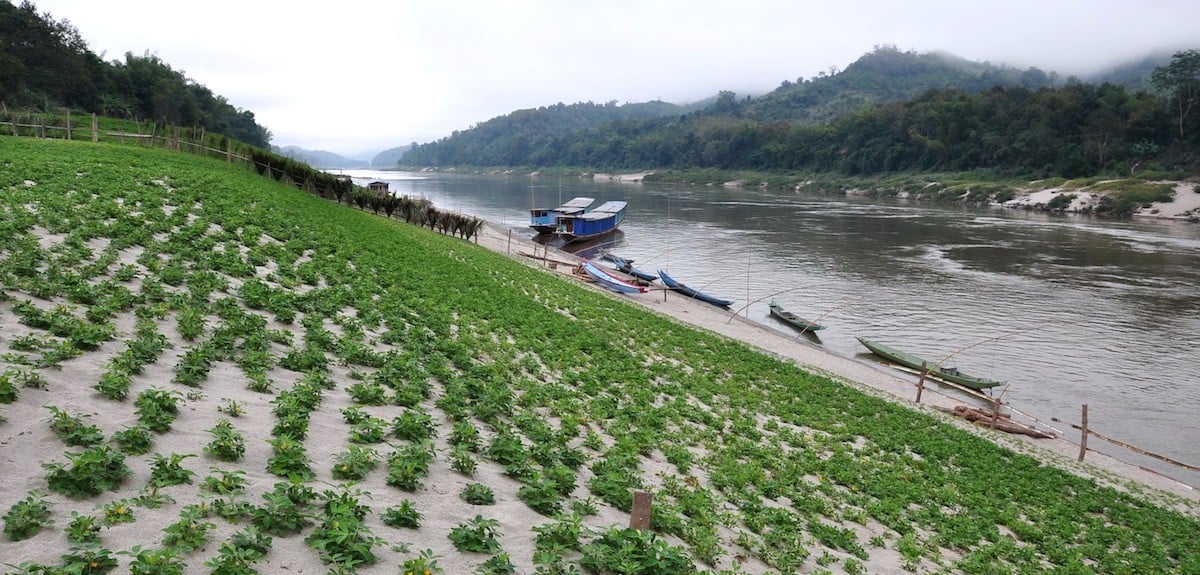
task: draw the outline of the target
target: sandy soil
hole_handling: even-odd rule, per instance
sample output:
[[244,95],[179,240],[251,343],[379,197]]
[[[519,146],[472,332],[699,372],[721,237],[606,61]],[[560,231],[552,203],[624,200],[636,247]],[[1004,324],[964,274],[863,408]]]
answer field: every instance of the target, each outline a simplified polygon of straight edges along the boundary
[[[1177,182],[1175,186],[1175,198],[1170,202],[1155,202],[1149,207],[1137,210],[1134,216],[1177,220],[1200,221],[1200,190],[1195,183]],[[1075,196],[1068,205],[1063,208],[1067,212],[1081,212],[1096,206],[1104,194],[1083,189],[1066,189],[1059,187],[1053,187],[1024,194],[1002,203],[1002,207],[1021,209],[1048,204],[1054,197],[1066,194]]]

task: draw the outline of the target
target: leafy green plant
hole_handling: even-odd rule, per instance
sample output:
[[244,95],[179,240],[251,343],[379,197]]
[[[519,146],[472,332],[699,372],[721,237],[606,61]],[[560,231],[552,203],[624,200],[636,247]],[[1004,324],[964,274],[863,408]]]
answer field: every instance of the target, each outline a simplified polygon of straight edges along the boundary
[[187,483],[191,483],[194,472],[182,467],[182,461],[196,455],[190,454],[179,454],[173,453],[167,456],[155,453],[151,467],[150,485],[159,488]]
[[373,444],[382,442],[386,433],[386,422],[380,418],[370,416],[357,423],[352,425],[349,434],[351,442],[361,444]]
[[204,478],[200,485],[200,489],[219,495],[229,495],[243,492],[247,482],[246,477],[246,472],[242,470],[223,470],[212,468],[209,475]]
[[162,433],[169,431],[171,426],[178,414],[178,404],[182,395],[176,391],[163,390],[157,387],[143,391],[135,400],[135,413],[138,417],[141,424],[151,431]]
[[696,568],[685,552],[672,546],[652,532],[612,527],[602,532],[600,537],[582,546],[583,555],[579,564],[594,573],[601,575],[627,574],[632,575],[682,575],[696,573]]
[[73,446],[91,446],[101,443],[104,438],[103,434],[97,426],[85,424],[82,419],[88,415],[74,416],[61,410],[54,406],[45,406],[51,413],[50,428],[58,438],[68,445]]
[[561,497],[555,483],[543,479],[532,484],[521,485],[517,492],[517,497],[532,509],[545,516],[552,517],[558,514],[561,509]]
[[433,438],[436,434],[433,419],[427,414],[412,410],[406,410],[401,415],[394,418],[392,425],[392,433],[398,439],[412,441],[425,441]]
[[533,527],[535,545],[538,550],[548,552],[560,554],[567,550],[579,550],[581,545],[580,540],[582,533],[582,517],[577,514],[559,516],[555,521]]
[[114,432],[112,440],[117,443],[121,451],[130,455],[141,455],[149,452],[153,444],[153,435],[146,427],[140,426],[127,428],[120,431]]
[[11,404],[18,398],[19,392],[17,387],[10,376],[10,371],[6,370],[0,374],[0,404]]
[[181,553],[186,553],[202,547],[208,542],[208,532],[216,527],[212,522],[203,521],[202,513],[196,510],[192,505],[181,513],[181,518],[163,529],[164,533],[163,543],[165,547],[178,549]]
[[118,563],[112,552],[108,549],[96,546],[90,546],[81,548],[73,548],[61,557],[63,562],[62,572],[67,573],[85,575],[103,575],[116,567]]
[[179,550],[175,548],[153,549],[143,549],[139,546],[134,546],[130,550],[118,552],[131,558],[128,568],[130,575],[183,575],[186,564],[179,555]]
[[134,522],[135,518],[132,504],[128,501],[122,499],[111,502],[102,506],[103,521],[105,525],[111,525]]
[[263,559],[272,545],[272,539],[251,526],[242,531],[236,532],[227,540],[220,545],[217,556],[212,558],[205,562],[205,566],[212,568],[212,575],[252,575],[258,572],[252,566]]
[[425,549],[415,557],[407,559],[401,564],[401,572],[405,575],[435,575],[444,573],[443,569],[438,565],[438,559],[441,559],[430,549]]
[[310,468],[311,461],[302,442],[295,440],[287,436],[267,440],[273,448],[273,454],[267,461],[267,471],[282,477],[296,477],[304,479],[308,479],[314,476],[314,472]]
[[327,491],[322,494],[324,516],[305,541],[311,547],[317,550],[323,563],[333,563],[340,569],[354,569],[363,564],[370,565],[377,561],[373,548],[381,544],[383,540],[371,534],[370,530],[362,521],[367,512],[366,506],[361,505],[357,497],[362,492],[353,492],[344,488],[337,491]]
[[73,498],[95,496],[107,490],[117,490],[131,472],[124,461],[124,454],[113,450],[104,444],[86,450],[80,453],[66,453],[70,464],[52,463],[43,465],[48,471],[46,478],[51,490]]
[[493,505],[495,502],[495,496],[493,490],[489,487],[480,483],[472,483],[463,488],[459,495],[466,502],[473,505]]
[[221,420],[208,432],[215,438],[203,447],[203,452],[223,461],[239,461],[245,452],[244,438],[232,425],[228,420]]
[[101,522],[96,516],[80,514],[72,510],[71,517],[72,519],[65,530],[69,542],[79,544],[91,544],[100,542],[99,535],[101,528]]
[[448,537],[457,550],[465,552],[492,553],[499,551],[500,546],[496,536],[499,523],[496,519],[486,519],[478,514],[474,519],[458,525],[451,529]]
[[516,573],[516,569],[507,553],[502,552],[494,555],[480,564],[478,568],[473,572],[477,575],[508,575]]
[[433,447],[429,444],[416,444],[404,447],[390,455],[388,459],[388,471],[387,484],[405,491],[414,491],[420,488],[422,484],[422,479],[428,475],[429,467],[433,457]]
[[245,409],[243,405],[235,400],[227,398],[222,398],[222,405],[218,407],[218,411],[232,417],[239,417],[245,413]]
[[15,541],[27,539],[37,534],[43,528],[53,524],[50,514],[50,504],[44,498],[44,494],[34,490],[24,499],[14,504],[4,516],[4,534],[7,539]]
[[344,480],[360,480],[377,467],[380,461],[378,454],[375,450],[358,445],[350,445],[347,451],[335,455],[332,470],[332,475],[335,479]]
[[264,503],[252,511],[251,520],[258,529],[273,535],[285,535],[298,532],[311,523],[307,507],[314,496],[311,489],[299,482],[290,482],[286,483],[277,483],[271,492],[263,494]]
[[451,453],[449,460],[450,466],[452,469],[470,477],[476,472],[478,464],[477,460],[470,451],[460,447],[456,447]]
[[381,515],[381,519],[384,524],[392,527],[399,528],[419,529],[422,515],[415,507],[411,500],[405,499],[399,505],[389,508]]

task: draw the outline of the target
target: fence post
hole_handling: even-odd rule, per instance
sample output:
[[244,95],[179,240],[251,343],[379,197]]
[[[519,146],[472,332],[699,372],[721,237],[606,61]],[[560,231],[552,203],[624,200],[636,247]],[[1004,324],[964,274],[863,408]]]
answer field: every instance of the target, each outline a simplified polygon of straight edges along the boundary
[[921,368],[921,372],[917,388],[916,403],[921,403],[924,385],[926,377],[928,371],[927,362],[922,362]]
[[510,228],[508,232],[508,242],[506,248],[506,254],[511,254],[512,229]]
[[72,139],[71,116],[71,111],[68,107],[66,114],[66,127],[67,139],[70,140]]
[[1082,404],[1081,427],[1081,434],[1080,451],[1078,457],[1078,461],[1083,461],[1087,450],[1088,428],[1088,404]]
[[226,151],[227,163],[232,163],[232,140],[227,138],[226,141],[227,147]]
[[98,123],[97,116],[94,112],[92,115],[92,142],[98,142]]
[[652,497],[652,493],[641,491],[635,491],[629,526],[631,529],[644,530],[650,527]]

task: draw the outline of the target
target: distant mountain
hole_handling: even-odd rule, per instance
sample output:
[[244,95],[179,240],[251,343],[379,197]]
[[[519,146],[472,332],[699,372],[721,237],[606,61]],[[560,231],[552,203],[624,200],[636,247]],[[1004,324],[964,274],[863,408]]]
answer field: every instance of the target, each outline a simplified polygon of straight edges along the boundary
[[970,93],[982,91],[998,86],[1012,87],[1019,86],[1032,89],[1056,85],[1058,75],[1033,68],[1023,70],[1008,66],[970,61],[945,52],[922,53],[901,51],[892,46],[877,46],[872,52],[865,54],[842,71],[807,79],[800,78],[795,82],[785,81],[775,90],[761,97],[754,98],[741,110],[745,117],[763,121],[794,121],[804,123],[824,123],[872,104],[912,100],[932,89],[955,89]]
[[1152,89],[1149,83],[1149,77],[1154,68],[1167,65],[1171,62],[1173,51],[1160,51],[1148,55],[1143,58],[1122,63],[1088,76],[1084,80],[1091,83],[1101,84],[1106,82],[1125,86],[1134,89]]
[[486,121],[461,132],[457,131],[437,142],[417,146],[404,155],[405,165],[509,165],[529,162],[538,163],[549,159],[529,156],[532,150],[548,149],[556,146],[555,141],[576,132],[614,123],[639,121],[665,117],[675,117],[695,109],[661,101],[617,105],[615,100],[602,104],[583,102],[567,105],[560,103],[533,109],[518,110]]
[[411,148],[416,144],[410,144],[384,150],[373,156],[370,161],[370,166],[374,168],[388,168],[395,167],[401,158]]
[[364,160],[351,159],[335,153],[322,150],[310,150],[295,146],[286,146],[280,147],[272,146],[272,151],[281,155],[289,157],[305,163],[315,168],[322,169],[347,168],[360,168],[371,167],[371,163]]

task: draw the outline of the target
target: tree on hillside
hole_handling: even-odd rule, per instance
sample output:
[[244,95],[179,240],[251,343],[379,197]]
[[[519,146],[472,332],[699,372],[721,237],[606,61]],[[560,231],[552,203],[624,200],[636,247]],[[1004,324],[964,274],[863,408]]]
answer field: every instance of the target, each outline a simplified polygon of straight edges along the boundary
[[1170,64],[1154,69],[1151,75],[1151,83],[1161,91],[1167,93],[1168,98],[1176,111],[1179,135],[1181,139],[1185,137],[1185,123],[1200,96],[1200,53],[1196,50],[1188,50],[1175,53]]

